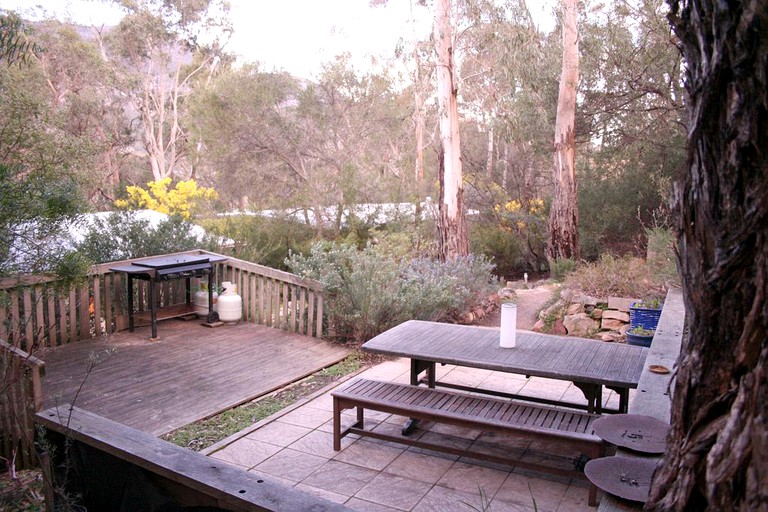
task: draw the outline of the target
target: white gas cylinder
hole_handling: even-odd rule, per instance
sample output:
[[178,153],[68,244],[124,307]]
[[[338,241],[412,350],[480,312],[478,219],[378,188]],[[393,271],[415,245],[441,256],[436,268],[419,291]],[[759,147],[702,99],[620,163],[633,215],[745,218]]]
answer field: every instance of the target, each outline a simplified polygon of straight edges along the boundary
[[236,285],[230,282],[222,282],[222,294],[218,297],[217,308],[220,321],[227,323],[234,323],[239,322],[242,316],[242,300],[241,295],[237,294]]
[[[193,303],[194,305],[194,312],[201,318],[206,318],[209,312],[208,301],[208,291],[206,283],[201,283],[200,288],[194,295]],[[214,311],[216,306],[218,294],[214,291],[213,295]]]

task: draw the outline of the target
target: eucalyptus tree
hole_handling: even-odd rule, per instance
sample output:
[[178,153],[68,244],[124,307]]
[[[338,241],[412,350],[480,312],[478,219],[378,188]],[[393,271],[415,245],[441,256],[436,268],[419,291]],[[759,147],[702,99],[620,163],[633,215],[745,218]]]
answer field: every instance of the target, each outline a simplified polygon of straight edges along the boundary
[[190,173],[190,166],[186,159],[188,149],[185,145],[187,129],[181,123],[184,108],[184,99],[190,94],[190,82],[199,73],[212,73],[221,56],[222,50],[231,31],[227,17],[227,3],[219,0],[203,0],[195,2],[152,0],[114,0],[126,9],[127,13],[116,28],[105,36],[108,51],[135,86],[127,90],[140,121],[140,138],[154,180]]
[[451,0],[435,0],[435,14],[434,31],[437,86],[438,116],[441,146],[439,166],[440,199],[437,225],[439,255],[442,260],[451,260],[468,255],[470,249],[463,201],[463,184],[458,105],[458,74],[455,66],[454,53],[455,42],[453,37],[452,4]]
[[206,164],[212,184],[233,202],[245,194],[260,208],[298,208],[317,220],[319,230],[338,230],[340,219],[338,214],[330,218],[324,213],[329,205],[344,206],[360,202],[388,200],[387,190],[407,178],[402,170],[408,156],[404,149],[408,138],[407,113],[388,76],[360,73],[350,68],[347,59],[342,57],[326,66],[316,82],[300,80],[283,73],[267,73],[254,66],[231,69],[214,78],[209,86],[196,92],[190,101],[190,112],[196,119],[196,135],[201,137],[206,148]]
[[768,509],[768,337],[768,273],[768,126],[768,7],[765,0],[720,1],[712,0],[670,0],[670,20],[684,59],[687,123],[686,173],[676,185],[672,203],[679,246],[677,261],[683,284],[688,327],[677,366],[667,448],[653,478],[646,510],[761,511]]
[[577,0],[562,0],[563,23],[562,28],[562,42],[563,48],[562,67],[555,125],[554,152],[552,179],[554,188],[549,220],[549,258],[554,259],[579,259],[580,254],[578,232],[579,219],[578,208],[577,183],[575,164],[576,137],[575,122],[577,91],[579,78],[578,17]]

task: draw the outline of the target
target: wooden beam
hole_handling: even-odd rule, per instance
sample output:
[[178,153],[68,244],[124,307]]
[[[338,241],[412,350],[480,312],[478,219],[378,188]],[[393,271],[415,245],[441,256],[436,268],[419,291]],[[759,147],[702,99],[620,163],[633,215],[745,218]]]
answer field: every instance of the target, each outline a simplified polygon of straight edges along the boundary
[[236,510],[285,511],[312,510],[318,512],[351,510],[343,506],[289,487],[270,476],[244,471],[203,455],[156,438],[150,435],[70,405],[64,404],[36,414],[36,421],[48,429],[124,461],[136,467],[165,479],[164,489],[183,493],[187,501],[198,499],[200,503],[210,503],[211,499],[220,507]]

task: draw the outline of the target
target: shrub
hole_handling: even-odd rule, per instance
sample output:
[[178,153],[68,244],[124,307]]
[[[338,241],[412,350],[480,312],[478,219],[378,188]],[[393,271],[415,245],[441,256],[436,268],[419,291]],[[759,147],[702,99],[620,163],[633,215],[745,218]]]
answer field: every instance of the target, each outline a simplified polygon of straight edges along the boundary
[[561,282],[565,279],[567,275],[575,270],[577,266],[577,264],[575,260],[568,258],[560,258],[549,261],[550,273],[550,277],[556,281]]
[[286,263],[295,273],[318,280],[325,286],[327,301],[326,311],[330,327],[340,339],[362,342],[408,319],[437,320],[448,317],[466,308],[491,289],[490,273],[493,266],[484,258],[471,257],[447,263],[441,263],[422,258],[398,260],[388,257],[371,244],[360,250],[352,246],[331,243],[318,243],[313,245],[310,255],[291,254]]
[[642,259],[629,256],[619,258],[609,254],[603,254],[597,262],[589,263],[579,267],[567,276],[566,282],[569,287],[580,290],[595,297],[605,297],[614,296],[638,298],[645,298],[662,297],[666,289],[665,284],[654,276]]
[[126,191],[127,198],[114,201],[117,208],[134,210],[141,209],[149,209],[170,215],[179,216],[185,220],[189,220],[200,209],[202,204],[218,199],[218,193],[212,188],[198,187],[197,182],[193,179],[177,182],[173,188],[169,188],[171,184],[171,178],[164,179],[147,183],[147,190],[137,186],[127,186]]
[[288,219],[244,215],[223,218],[203,220],[200,224],[209,232],[234,241],[234,247],[231,251],[232,256],[245,260],[281,270],[286,270],[286,259],[290,253],[308,253],[316,235],[315,231],[311,226]]
[[76,244],[76,248],[83,256],[96,263],[113,261],[165,254],[201,248],[217,249],[216,244],[209,238],[202,240],[193,232],[193,225],[178,217],[170,217],[166,220],[158,222],[154,228],[149,218],[139,218],[135,212],[115,212],[102,219],[96,218],[86,233],[82,242]]
[[680,277],[676,266],[675,249],[675,239],[673,234],[669,228],[658,227],[644,229],[647,239],[647,265],[657,279],[665,283],[667,287],[675,286],[679,287],[681,283]]

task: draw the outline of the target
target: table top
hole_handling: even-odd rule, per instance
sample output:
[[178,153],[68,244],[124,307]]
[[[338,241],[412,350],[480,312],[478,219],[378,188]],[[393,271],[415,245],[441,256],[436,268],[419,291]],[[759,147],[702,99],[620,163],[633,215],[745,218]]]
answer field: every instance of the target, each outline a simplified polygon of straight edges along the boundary
[[644,347],[579,338],[549,335],[527,331],[517,331],[515,348],[500,348],[499,343],[499,329],[411,320],[397,326],[369,340],[361,347],[372,352],[435,362],[550,378],[620,387],[636,388],[649,350]]

